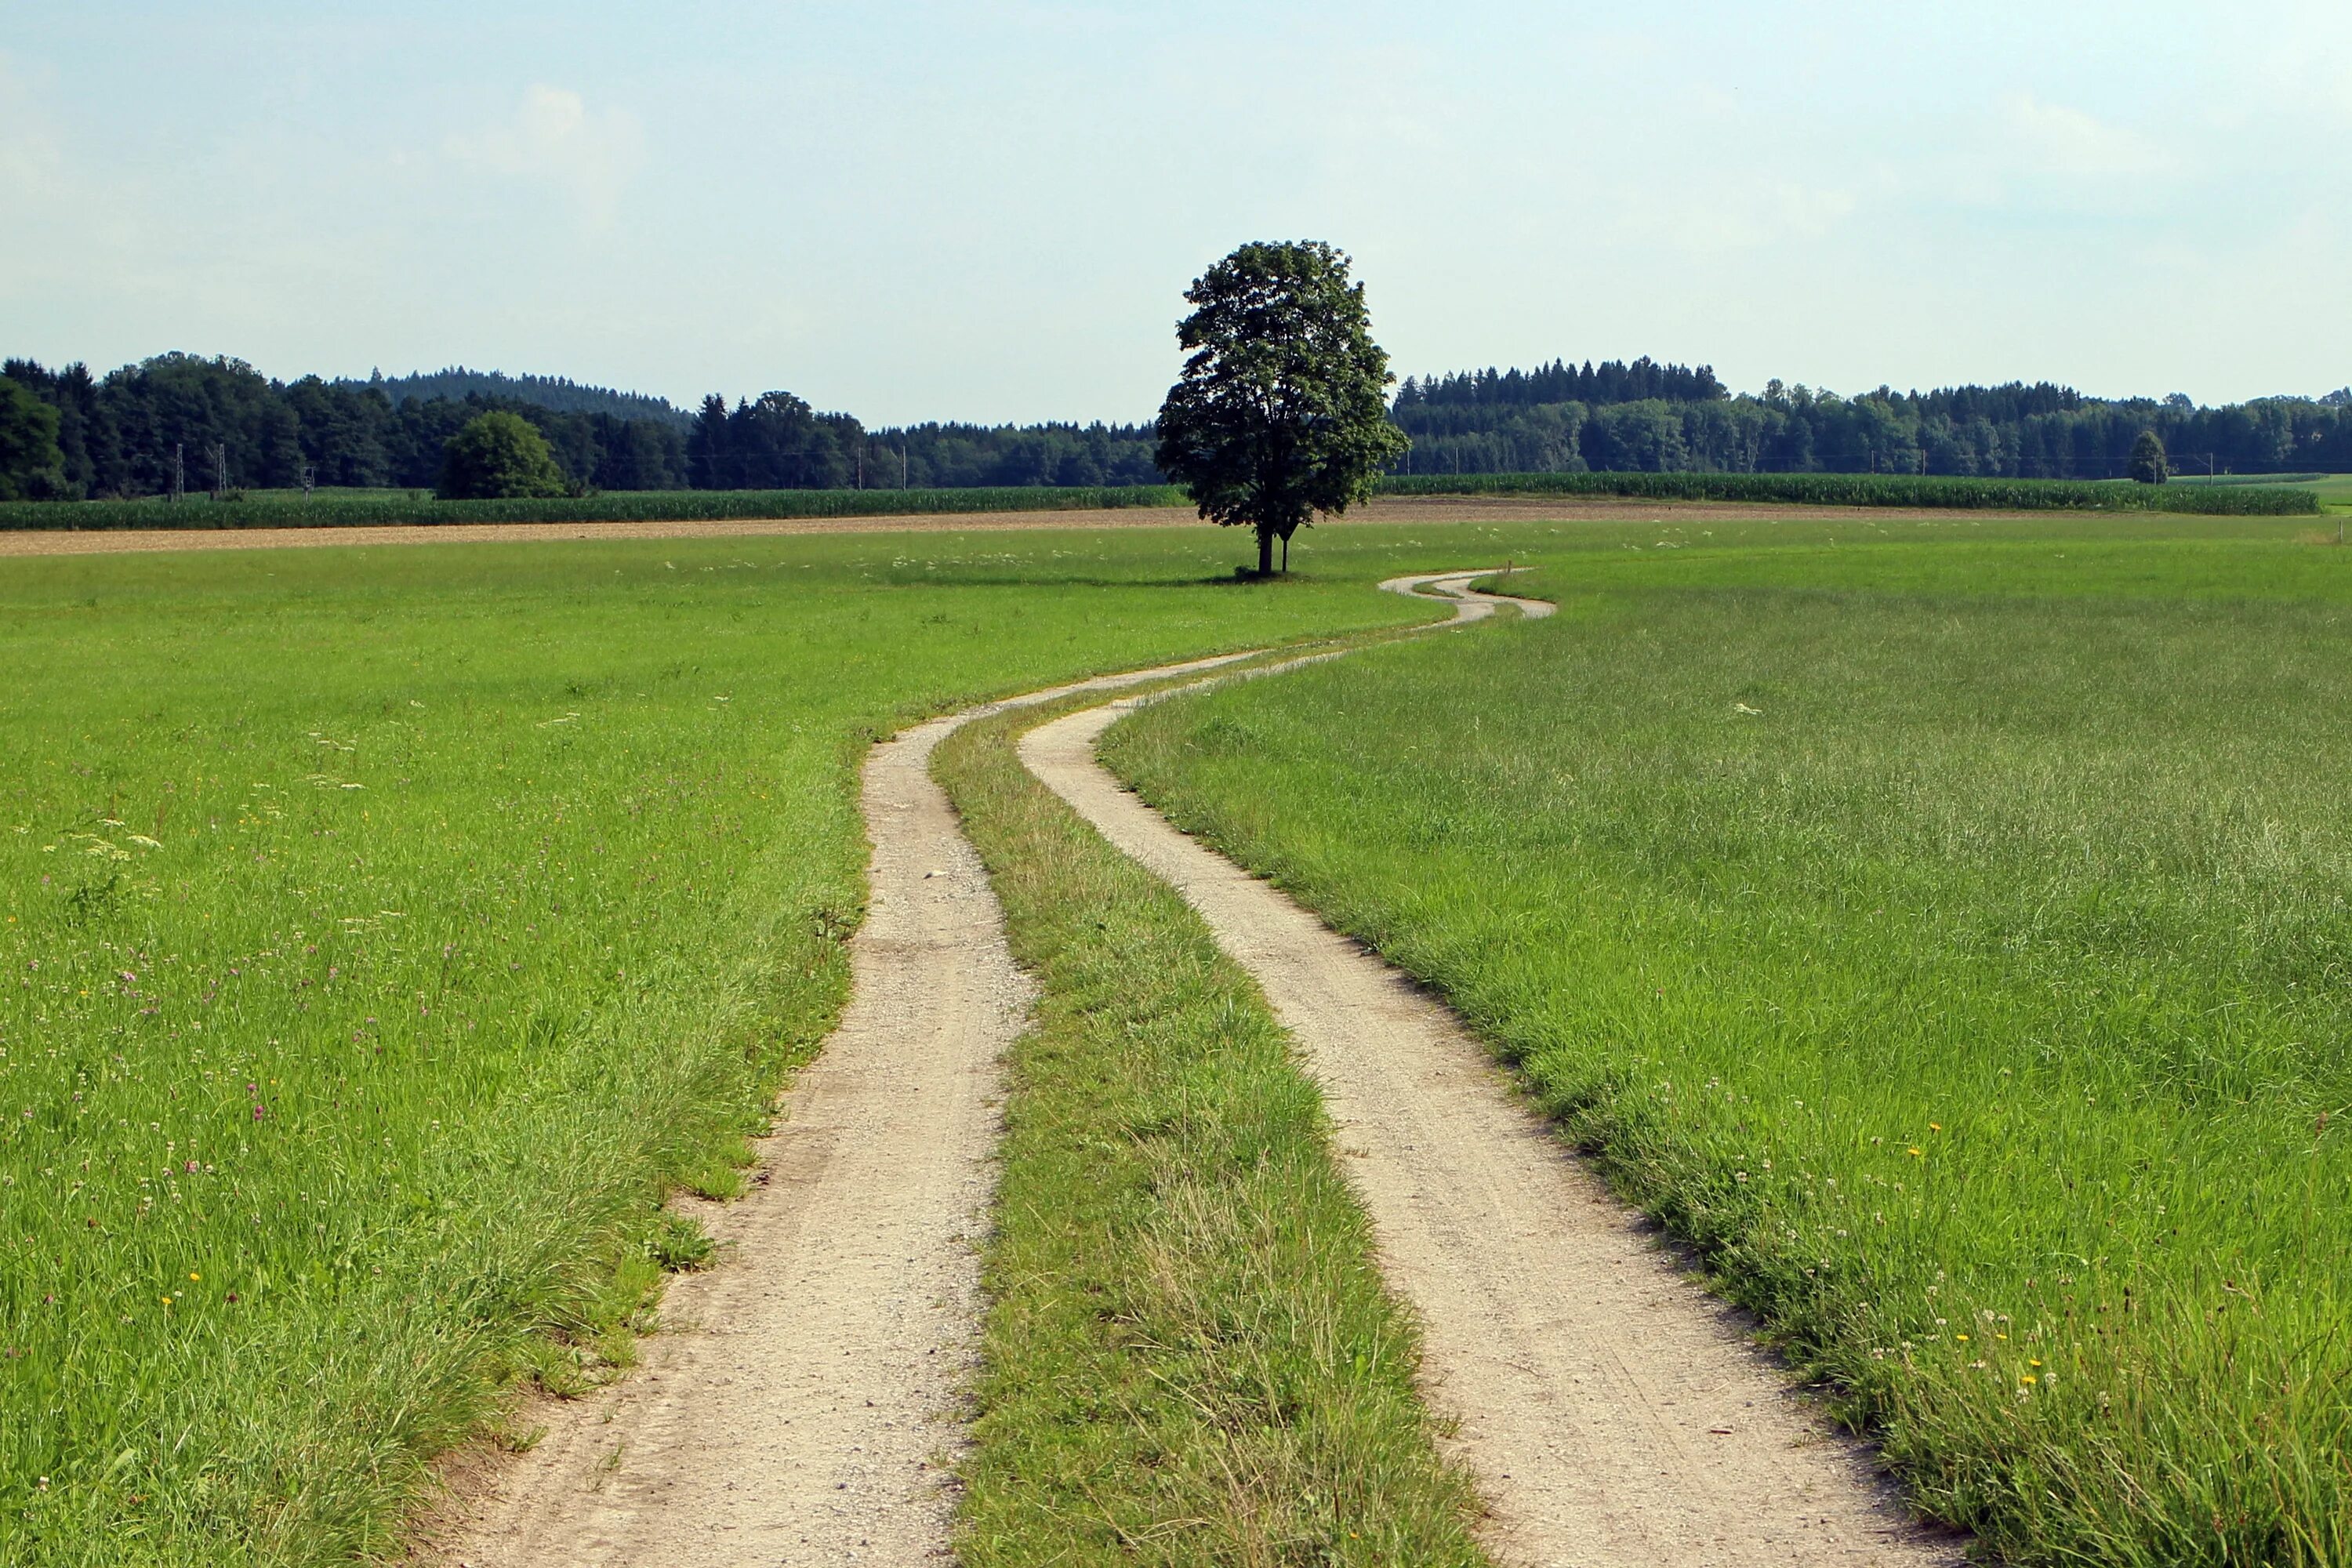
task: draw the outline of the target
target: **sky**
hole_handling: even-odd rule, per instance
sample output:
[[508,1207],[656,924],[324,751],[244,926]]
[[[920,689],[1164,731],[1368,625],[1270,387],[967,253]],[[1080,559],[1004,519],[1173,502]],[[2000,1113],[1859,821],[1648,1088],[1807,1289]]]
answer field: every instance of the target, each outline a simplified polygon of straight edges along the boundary
[[784,388],[869,422],[1149,418],[1179,366],[1173,330],[1189,280],[1247,239],[1327,238],[1350,254],[1399,374],[1637,355],[1711,365],[1737,389],[1778,378],[1840,391],[2049,378],[2102,395],[2317,394],[2352,382],[2352,6],[2342,0],[1978,0],[1957,5],[1184,0],[1099,4],[794,3],[221,0],[206,5],[15,5],[0,32],[0,353],[106,368],[170,349],[233,355],[283,378],[473,365],[636,389],[681,402]]

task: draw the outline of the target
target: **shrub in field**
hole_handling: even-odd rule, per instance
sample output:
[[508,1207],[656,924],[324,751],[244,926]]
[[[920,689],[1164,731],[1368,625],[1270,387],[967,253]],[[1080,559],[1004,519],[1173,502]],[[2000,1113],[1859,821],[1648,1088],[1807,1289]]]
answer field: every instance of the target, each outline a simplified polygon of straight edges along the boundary
[[438,494],[442,500],[553,499],[566,495],[569,488],[543,437],[521,416],[499,410],[479,415],[461,428],[447,443]]

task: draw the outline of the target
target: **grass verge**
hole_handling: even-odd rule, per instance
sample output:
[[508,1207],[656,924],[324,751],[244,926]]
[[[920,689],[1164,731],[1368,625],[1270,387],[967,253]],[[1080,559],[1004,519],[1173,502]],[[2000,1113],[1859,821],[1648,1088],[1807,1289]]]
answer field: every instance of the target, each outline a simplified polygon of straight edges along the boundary
[[1110,732],[1107,754],[1161,807],[1447,994],[1628,1192],[1708,1257],[1726,1292],[1761,1311],[1794,1358],[1835,1380],[1926,1506],[2020,1563],[2201,1566],[2352,1562],[2352,1146],[2345,1140],[2352,1091],[2352,849],[2333,782],[2352,769],[2336,698],[2352,649],[2352,570],[2342,552],[2278,533],[2117,532],[2055,521],[2049,529],[1841,531],[1836,542],[1752,531],[1563,538],[1514,589],[1559,599],[1556,620],[1403,646],[1150,708]]
[[1412,1381],[1418,1342],[1405,1314],[1383,1293],[1366,1221],[1337,1173],[1321,1101],[1259,994],[1181,900],[1103,841],[1019,765],[1013,737],[1067,706],[972,724],[942,745],[934,766],[993,877],[1016,957],[1044,983],[1038,1019],[1014,1047],[995,1235],[984,1263],[991,1306],[960,1550],[975,1568],[1087,1561],[1165,1565],[1484,1564],[1467,1530],[1477,1504],[1465,1478],[1439,1460]]

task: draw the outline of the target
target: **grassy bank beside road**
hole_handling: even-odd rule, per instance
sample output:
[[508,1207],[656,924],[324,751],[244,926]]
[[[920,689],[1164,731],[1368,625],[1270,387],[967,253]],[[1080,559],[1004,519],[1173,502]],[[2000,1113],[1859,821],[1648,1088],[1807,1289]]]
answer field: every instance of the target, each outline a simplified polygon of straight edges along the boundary
[[2352,1559],[2351,1342],[2352,1116],[2352,847],[2336,784],[2352,768],[2339,699],[2352,647],[2352,557],[2293,525],[2053,520],[2046,525],[1625,527],[1555,537],[1514,589],[1559,600],[1555,621],[1372,650],[1344,661],[1149,709],[1111,733],[1110,760],[1160,805],[1446,993],[1631,1194],[1706,1253],[1727,1292],[1759,1310],[1793,1357],[1835,1380],[1925,1504],[2021,1563],[2125,1564],[2339,1563]]
[[964,1562],[985,1566],[1116,1562],[1187,1568],[1221,1564],[1485,1564],[1467,1531],[1478,1504],[1465,1479],[1440,1464],[1412,1380],[1419,1352],[1409,1321],[1383,1294],[1367,1222],[1339,1175],[1322,1104],[1260,994],[1176,893],[1108,845],[1020,765],[1013,740],[1051,713],[1036,710],[974,725],[943,744],[936,767],[992,873],[1015,955],[1043,985],[1036,1026],[1015,1046],[997,1221],[985,1268],[992,1303],[961,1541]]
[[674,1184],[726,1191],[741,1135],[834,1017],[864,892],[854,773],[866,740],[916,716],[1085,673],[1427,615],[1350,579],[1234,584],[1230,542],[1200,531],[820,537],[61,558],[8,563],[0,581],[0,1562],[15,1564],[313,1563],[388,1553],[424,1458],[492,1407],[501,1379],[534,1371],[562,1388],[622,1356],[660,1265],[692,1254],[655,1207]]

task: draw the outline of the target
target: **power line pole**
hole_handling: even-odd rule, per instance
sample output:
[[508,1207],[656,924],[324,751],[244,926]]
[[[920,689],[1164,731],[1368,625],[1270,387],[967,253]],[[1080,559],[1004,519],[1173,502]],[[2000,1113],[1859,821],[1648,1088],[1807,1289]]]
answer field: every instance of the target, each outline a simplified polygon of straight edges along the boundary
[[215,502],[224,500],[226,488],[226,444],[215,442],[213,454],[215,476],[213,498]]
[[175,443],[172,481],[168,498],[173,503],[184,499],[184,443]]

